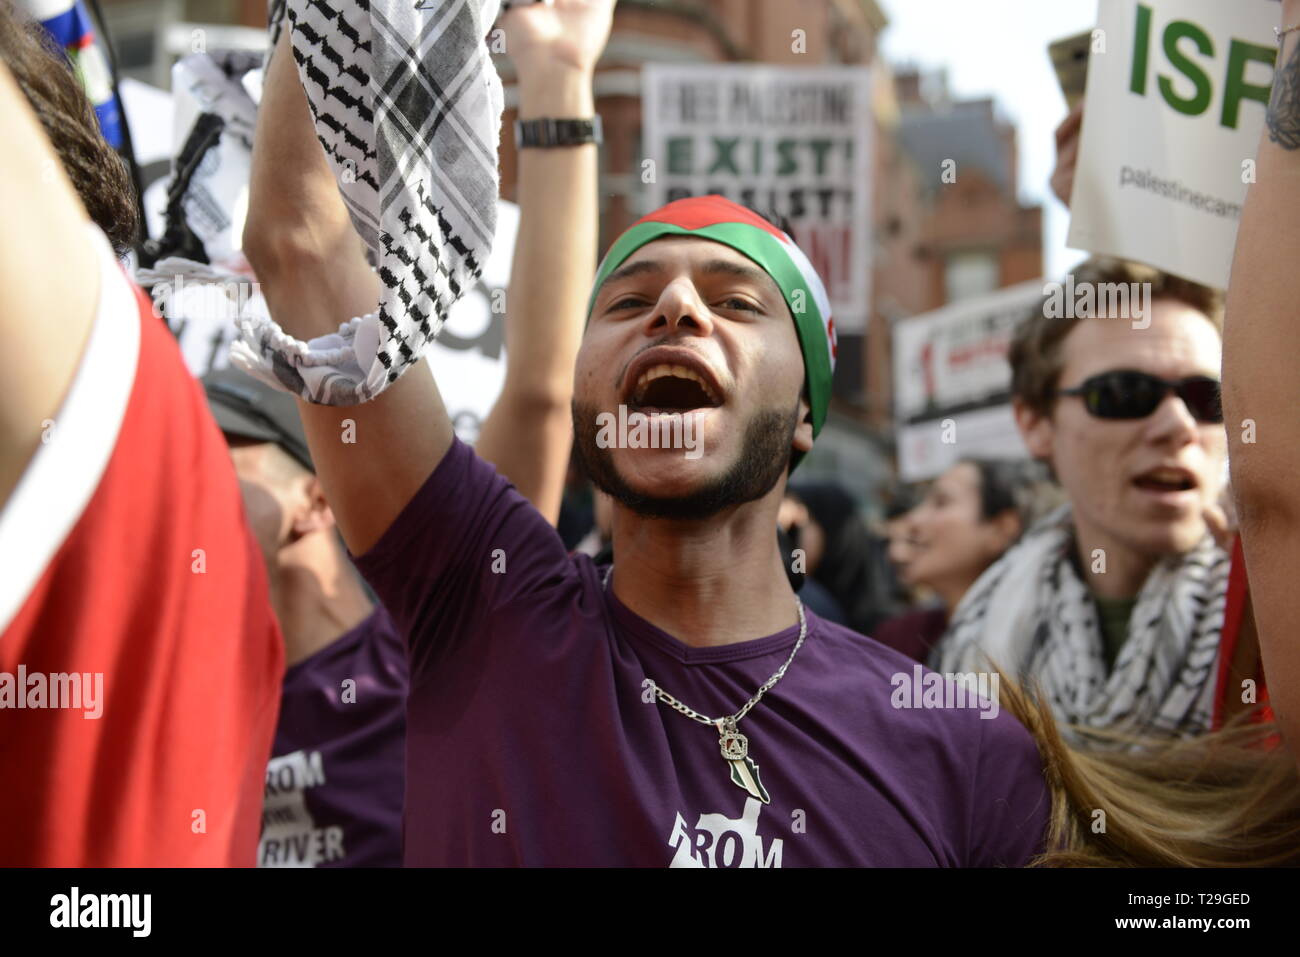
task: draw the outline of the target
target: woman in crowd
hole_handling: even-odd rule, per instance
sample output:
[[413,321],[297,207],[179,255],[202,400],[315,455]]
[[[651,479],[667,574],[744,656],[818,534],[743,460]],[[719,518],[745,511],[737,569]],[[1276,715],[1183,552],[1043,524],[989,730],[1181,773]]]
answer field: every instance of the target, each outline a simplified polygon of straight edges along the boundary
[[929,590],[939,599],[936,605],[917,609],[882,623],[871,634],[879,641],[922,662],[941,636],[954,609],[979,576],[1018,539],[1038,511],[1039,489],[1034,466],[1023,462],[966,458],[954,464],[933,482],[923,500],[905,517],[906,538],[890,550],[900,579],[911,588]]

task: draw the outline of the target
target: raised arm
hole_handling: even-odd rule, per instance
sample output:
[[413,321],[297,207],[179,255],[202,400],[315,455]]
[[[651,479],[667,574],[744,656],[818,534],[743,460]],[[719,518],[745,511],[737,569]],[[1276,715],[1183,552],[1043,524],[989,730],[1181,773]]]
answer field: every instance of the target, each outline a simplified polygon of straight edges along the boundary
[[[595,270],[598,236],[597,147],[588,145],[553,148],[526,148],[518,151],[519,228],[506,302],[506,375],[502,392],[482,428],[476,451],[509,479],[553,524],[558,517],[571,443],[571,403],[574,363],[585,319],[586,301]],[[507,54],[516,67],[520,118],[589,118],[595,115],[592,82],[595,65],[608,39],[615,0],[557,0],[553,5],[539,4],[515,7],[502,18]]]
[[[1224,410],[1230,449],[1231,477],[1271,699],[1291,748],[1300,751],[1300,602],[1294,581],[1300,565],[1300,424],[1300,286],[1300,141],[1300,32],[1288,33],[1280,50],[1271,101],[1257,156],[1257,181],[1249,190],[1239,229],[1227,303],[1224,354]],[[1285,0],[1282,17],[1284,28],[1300,24],[1300,0]]]
[[8,68],[0,62],[0,129],[5,130],[5,146],[0,151],[0,290],[0,383],[4,389],[0,407],[0,510],[8,500],[62,402],[78,366],[96,312],[99,267],[87,225],[89,220],[55,153]]
[[[315,135],[305,95],[296,73],[286,28],[268,67],[256,130],[248,217],[244,232],[244,250],[259,279],[271,314],[286,332],[304,340],[336,331],[342,322],[375,309],[380,283],[365,261],[362,242],[354,230],[323,151]],[[298,403],[317,473],[350,550],[359,555],[377,542],[443,457],[453,441],[452,425],[426,365],[411,369],[373,401],[345,408]]]

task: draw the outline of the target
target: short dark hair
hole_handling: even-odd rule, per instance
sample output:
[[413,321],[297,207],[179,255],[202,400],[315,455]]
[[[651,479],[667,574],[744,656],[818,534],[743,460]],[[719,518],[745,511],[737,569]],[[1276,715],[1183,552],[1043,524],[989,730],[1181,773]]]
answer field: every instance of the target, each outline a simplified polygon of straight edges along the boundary
[[81,82],[66,55],[42,26],[14,9],[13,0],[0,0],[0,55],[41,124],[90,218],[104,231],[119,256],[134,244],[138,233],[139,213],[133,187],[125,162],[104,139],[93,108]]
[[1043,464],[1031,460],[1011,459],[993,459],[978,457],[962,457],[957,464],[968,464],[976,470],[979,483],[980,521],[989,521],[1010,510],[1016,511],[1022,529],[1028,529],[1044,514],[1059,503],[1060,497],[1047,491],[1051,484]]
[[765,209],[752,206],[746,206],[744,207],[780,230],[793,238],[793,233],[791,225],[789,221],[786,217],[772,209]]
[[[1084,317],[1052,317],[1046,305],[1053,296],[1045,296],[1036,309],[1016,328],[1010,343],[1008,357],[1012,372],[1011,394],[1039,415],[1050,415],[1063,365],[1063,341]],[[1172,299],[1199,310],[1222,335],[1224,303],[1223,294],[1218,290],[1130,261],[1104,257],[1093,257],[1076,266],[1071,272],[1076,286],[1084,284],[1151,284],[1151,301]]]

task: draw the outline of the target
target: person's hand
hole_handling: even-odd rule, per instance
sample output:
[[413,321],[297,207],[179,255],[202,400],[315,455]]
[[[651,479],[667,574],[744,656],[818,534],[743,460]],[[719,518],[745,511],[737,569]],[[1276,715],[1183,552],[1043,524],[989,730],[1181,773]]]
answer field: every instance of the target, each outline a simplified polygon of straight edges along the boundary
[[1238,524],[1232,496],[1229,487],[1225,484],[1217,502],[1206,507],[1202,514],[1204,522],[1220,548],[1232,552]]
[[610,35],[615,0],[508,0],[502,4],[501,28],[505,31],[505,50],[523,79],[551,69],[565,69],[592,74]]
[[1064,205],[1069,208],[1071,199],[1081,138],[1081,129],[1083,113],[1083,104],[1079,103],[1058,127],[1055,134],[1057,161],[1050,180],[1051,189]]

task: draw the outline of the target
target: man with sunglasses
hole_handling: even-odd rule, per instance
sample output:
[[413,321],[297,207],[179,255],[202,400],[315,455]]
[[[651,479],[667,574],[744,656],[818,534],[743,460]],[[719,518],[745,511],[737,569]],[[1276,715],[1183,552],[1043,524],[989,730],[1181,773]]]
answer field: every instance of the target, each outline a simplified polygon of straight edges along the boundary
[[1017,330],[1010,349],[1013,403],[1018,427],[1032,456],[1049,463],[1071,502],[1039,524],[983,575],[962,601],[932,661],[939,671],[964,671],[994,663],[1016,677],[1039,682],[1060,720],[1141,733],[1195,733],[1207,729],[1213,719],[1216,676],[1230,561],[1210,532],[1225,480],[1226,442],[1219,396],[1222,302],[1214,290],[1134,264],[1094,258],[1074,270],[1075,289],[1149,288],[1150,294],[1128,297],[1144,311],[1059,318],[1044,305]]

